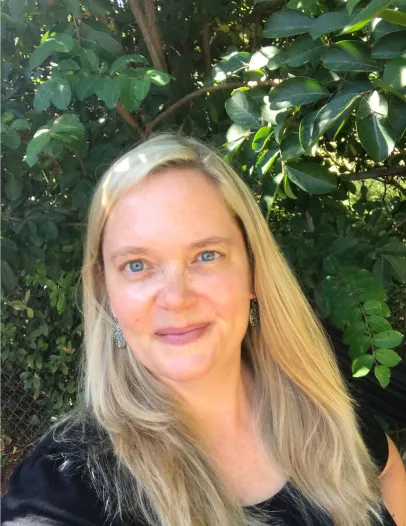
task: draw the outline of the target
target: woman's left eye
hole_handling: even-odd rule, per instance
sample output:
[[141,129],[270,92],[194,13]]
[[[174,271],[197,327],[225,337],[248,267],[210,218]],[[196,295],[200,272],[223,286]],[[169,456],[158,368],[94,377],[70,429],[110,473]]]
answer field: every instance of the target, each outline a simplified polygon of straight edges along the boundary
[[[203,256],[203,260],[203,261],[208,262],[214,261],[215,259],[219,259],[217,258],[213,258],[213,255],[216,254],[220,257],[222,256],[219,253],[219,252],[213,250],[211,251],[204,251],[199,254],[199,256]],[[209,254],[209,258],[207,260],[204,256]]]

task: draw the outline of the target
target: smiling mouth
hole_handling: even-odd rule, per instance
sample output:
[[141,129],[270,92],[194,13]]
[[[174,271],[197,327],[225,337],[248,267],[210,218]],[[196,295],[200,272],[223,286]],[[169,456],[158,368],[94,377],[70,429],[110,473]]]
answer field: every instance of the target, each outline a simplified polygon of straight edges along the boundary
[[206,332],[210,324],[205,324],[207,325],[197,327],[197,328],[187,330],[184,332],[170,333],[162,334],[156,333],[156,336],[162,341],[168,344],[177,345],[181,345],[192,342],[202,337]]

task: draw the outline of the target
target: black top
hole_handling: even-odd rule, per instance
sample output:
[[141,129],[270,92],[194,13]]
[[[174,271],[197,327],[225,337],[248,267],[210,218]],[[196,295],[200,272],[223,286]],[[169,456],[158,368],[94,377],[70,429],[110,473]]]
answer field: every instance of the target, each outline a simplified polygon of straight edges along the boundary
[[[88,475],[82,470],[67,474],[67,470],[59,469],[65,461],[63,446],[49,434],[37,444],[33,451],[16,466],[9,481],[8,493],[2,498],[2,525],[8,526],[145,526],[145,522],[125,522],[106,519],[102,503],[89,483]],[[260,509],[270,510],[278,525],[295,526],[332,526],[333,522],[329,517],[317,515],[290,483],[289,481],[278,493],[268,500],[258,505]],[[382,472],[388,460],[388,445],[386,435],[375,419],[362,410],[361,428],[365,442],[380,470]],[[385,508],[385,510],[385,526],[397,526]]]

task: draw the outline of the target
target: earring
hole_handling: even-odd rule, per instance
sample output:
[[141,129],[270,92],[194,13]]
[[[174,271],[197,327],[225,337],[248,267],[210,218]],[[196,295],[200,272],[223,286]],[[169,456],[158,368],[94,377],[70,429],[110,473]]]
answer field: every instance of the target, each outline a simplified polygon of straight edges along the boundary
[[121,328],[117,320],[115,318],[114,320],[115,322],[113,326],[113,341],[116,347],[122,349],[126,347],[127,343]]
[[252,327],[257,327],[259,324],[260,319],[259,316],[259,306],[257,298],[253,298],[251,301],[250,314],[250,323]]

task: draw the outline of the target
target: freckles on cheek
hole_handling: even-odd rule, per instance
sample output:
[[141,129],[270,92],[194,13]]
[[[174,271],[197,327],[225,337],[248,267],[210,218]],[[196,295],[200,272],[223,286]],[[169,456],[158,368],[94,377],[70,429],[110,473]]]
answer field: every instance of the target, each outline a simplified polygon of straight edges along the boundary
[[123,284],[115,283],[114,292],[110,297],[118,318],[123,326],[130,326],[134,329],[137,324],[143,325],[150,309],[150,303],[149,295],[133,285],[127,283]]

